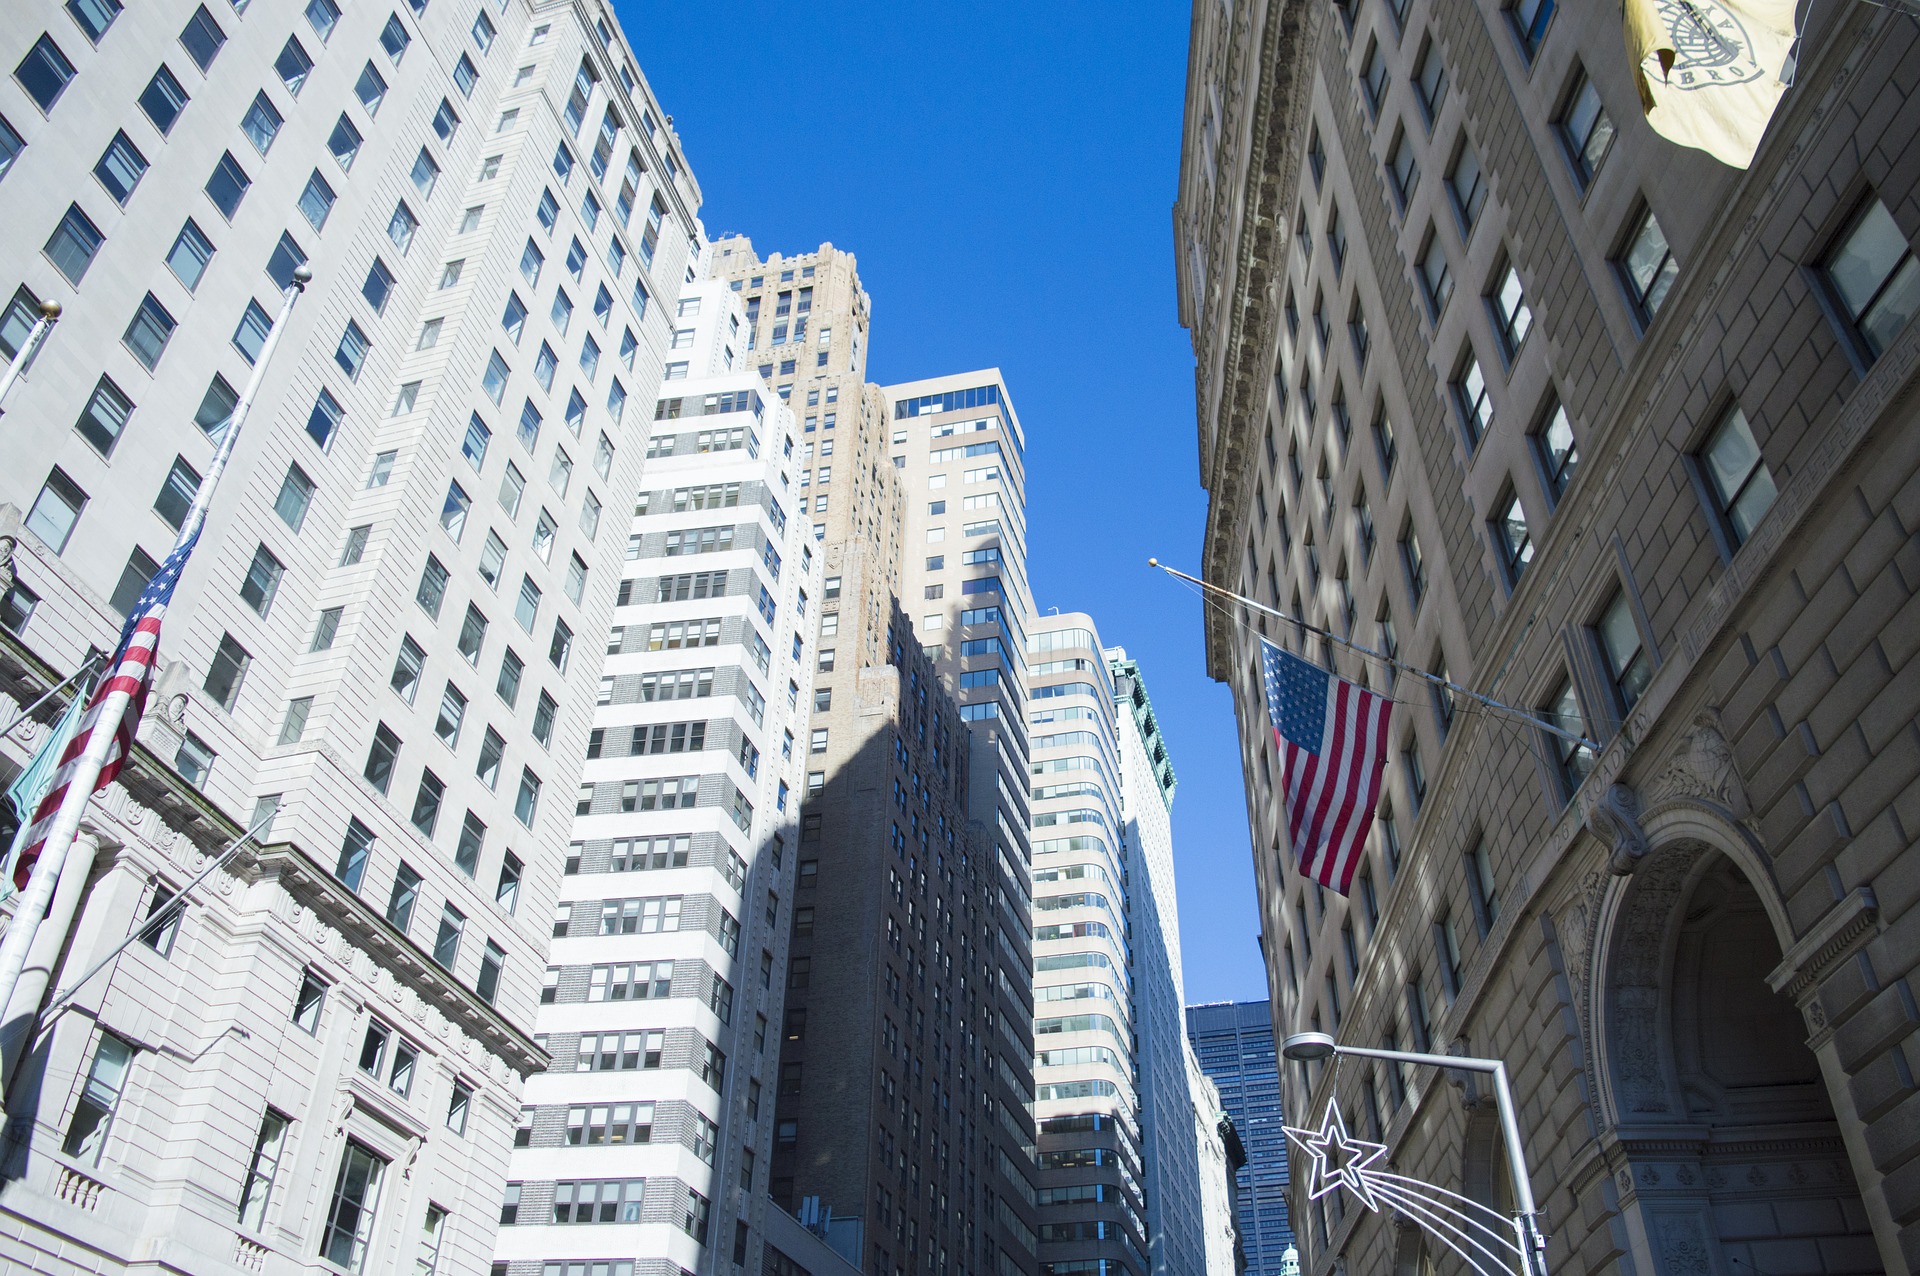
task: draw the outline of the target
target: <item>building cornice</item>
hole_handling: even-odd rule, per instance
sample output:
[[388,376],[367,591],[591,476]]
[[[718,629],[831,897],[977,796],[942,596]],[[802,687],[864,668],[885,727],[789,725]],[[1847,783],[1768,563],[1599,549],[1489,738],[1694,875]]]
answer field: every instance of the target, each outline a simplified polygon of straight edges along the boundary
[[[1295,0],[1274,0],[1247,39],[1256,52],[1243,184],[1237,195],[1240,210],[1232,256],[1215,261],[1215,269],[1229,271],[1221,328],[1219,386],[1212,398],[1212,428],[1201,422],[1202,481],[1209,495],[1200,573],[1209,583],[1232,588],[1234,548],[1245,521],[1246,477],[1254,457],[1256,426],[1265,406],[1275,319],[1274,291],[1291,237],[1285,212],[1299,183],[1302,124],[1312,83],[1309,55],[1320,35],[1326,7]],[[1231,658],[1230,614],[1212,608],[1206,612],[1207,672],[1218,681],[1227,680]]]
[[[282,888],[291,901],[343,936],[378,967],[523,1077],[546,1068],[550,1057],[527,1034],[430,960],[427,954],[297,844],[275,843],[242,848],[224,864],[224,873],[240,886],[270,880]],[[203,856],[217,855],[248,831],[187,782],[148,747],[137,741],[115,784],[132,802],[154,813],[158,821],[190,841]],[[27,648],[14,634],[0,630],[0,691],[21,706],[39,698],[61,681],[62,675]],[[36,712],[36,719],[49,723],[63,711],[68,700],[58,696]]]

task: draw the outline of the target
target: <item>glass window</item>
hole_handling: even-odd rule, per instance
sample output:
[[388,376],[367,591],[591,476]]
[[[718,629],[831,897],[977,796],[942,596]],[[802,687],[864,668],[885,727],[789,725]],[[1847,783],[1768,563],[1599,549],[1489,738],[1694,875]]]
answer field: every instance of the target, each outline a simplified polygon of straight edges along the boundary
[[240,352],[249,364],[256,363],[271,332],[273,319],[256,300],[250,299],[232,338],[232,343]]
[[296,37],[290,35],[273,65],[289,94],[297,98],[313,65],[312,60]]
[[312,174],[298,201],[298,205],[303,215],[316,232],[322,230],[336,200],[336,194],[316,169]]
[[1776,486],[1742,410],[1737,406],[1730,408],[1699,454],[1699,463],[1709,481],[1719,513],[1735,547],[1744,543],[1776,497]]
[[1453,289],[1449,262],[1436,227],[1430,231],[1422,254],[1419,267],[1423,288],[1431,315],[1436,319],[1445,308]]
[[268,153],[283,123],[283,119],[280,113],[262,91],[258,93],[244,116],[241,124],[243,132],[263,157]]
[[[1564,785],[1564,792],[1569,798],[1578,789],[1592,769],[1594,759],[1592,751],[1579,742],[1555,735],[1547,735],[1549,746]],[[1542,718],[1570,732],[1584,735],[1586,726],[1571,679],[1563,676],[1557,687],[1540,710]]]
[[1528,524],[1517,494],[1509,492],[1492,522],[1494,539],[1508,584],[1516,582],[1533,556],[1533,547]]
[[1651,209],[1643,209],[1632,236],[1615,262],[1624,286],[1642,321],[1650,321],[1660,308],[1677,273],[1677,265],[1664,234]]
[[411,36],[399,19],[397,14],[392,14],[382,29],[379,39],[382,46],[393,63],[397,65],[402,59],[411,41]]
[[349,320],[334,354],[336,363],[351,379],[356,379],[369,349],[368,339],[356,323]]
[[1547,410],[1533,436],[1549,493],[1556,501],[1562,495],[1578,467],[1579,457],[1568,414],[1556,397],[1550,398]]
[[98,1164],[111,1128],[112,1119],[129,1074],[135,1052],[133,1046],[111,1033],[102,1030],[63,1143],[63,1153],[91,1164]]
[[75,68],[48,34],[42,34],[16,68],[15,79],[43,112],[49,112],[75,74]]
[[193,220],[187,219],[167,256],[167,265],[190,293],[197,287],[215,250],[211,242]]
[[224,634],[209,665],[203,687],[224,710],[232,711],[251,661],[251,655],[228,634]]
[[1825,263],[1825,273],[1843,307],[1871,356],[1878,357],[1920,307],[1920,268],[1908,240],[1882,202],[1877,197],[1868,203]]
[[242,1228],[256,1232],[263,1231],[272,1190],[291,1119],[269,1108],[263,1117],[242,1189],[236,1223]]
[[216,207],[227,220],[231,222],[252,181],[228,151],[217,164],[205,187],[205,192]]
[[1493,408],[1487,383],[1476,356],[1469,355],[1452,387],[1470,450],[1476,447],[1493,424]]
[[1523,52],[1529,61],[1536,57],[1543,42],[1556,7],[1555,0],[1516,0],[1507,7],[1506,13]]
[[74,526],[88,499],[87,494],[60,469],[56,467],[50,472],[25,521],[25,526],[57,554],[63,551]]
[[1418,94],[1429,128],[1445,100],[1448,87],[1448,79],[1444,63],[1437,46],[1429,40],[1422,52],[1415,74]]
[[1621,709],[1630,710],[1652,679],[1653,665],[1644,648],[1628,598],[1624,591],[1617,591],[1595,625],[1594,630]]
[[90,41],[97,45],[122,10],[119,0],[66,0],[65,8],[85,33]]
[[1577,69],[1574,83],[1556,125],[1581,186],[1590,184],[1607,155],[1614,137],[1614,126],[1597,90],[1583,69]]
[[95,177],[118,204],[124,207],[150,164],[123,132],[117,132],[93,169]]
[[290,465],[274,505],[275,512],[290,529],[296,533],[300,531],[316,490],[313,480],[297,465]]
[[1447,179],[1448,188],[1463,228],[1463,237],[1469,237],[1476,224],[1486,201],[1487,188],[1477,154],[1470,141],[1464,138]]
[[310,0],[305,9],[305,14],[310,25],[323,43],[327,43],[342,13],[333,0]]
[[127,422],[134,405],[110,379],[103,376],[97,383],[75,426],[77,431],[104,456],[110,455]]
[[1531,313],[1525,299],[1523,287],[1514,267],[1509,263],[1500,271],[1493,291],[1487,296],[1494,315],[1496,331],[1500,338],[1503,351],[1509,360],[1514,357],[1531,327]]
[[408,206],[403,201],[398,203],[388,223],[387,235],[403,256],[409,251],[413,237],[419,226],[418,218],[413,214]]
[[167,524],[177,530],[183,523],[201,483],[201,475],[182,458],[177,456],[152,507]]
[[204,72],[208,70],[228,38],[204,5],[198,7],[180,34],[180,42],[197,66]]
[[352,1273],[363,1272],[372,1235],[382,1178],[388,1162],[356,1141],[348,1139],[336,1179],[319,1253],[322,1257]]
[[158,68],[138,99],[141,109],[157,130],[164,136],[168,134],[189,100],[188,94],[164,64]]
[[284,572],[284,567],[274,554],[263,545],[258,545],[242,581],[239,591],[240,598],[263,617],[268,615]]
[[143,550],[137,546],[132,551],[110,599],[110,606],[123,617],[130,613],[158,569],[158,564]]
[[84,276],[104,239],[103,235],[77,204],[71,204],[44,247],[47,256],[70,282],[77,285]]

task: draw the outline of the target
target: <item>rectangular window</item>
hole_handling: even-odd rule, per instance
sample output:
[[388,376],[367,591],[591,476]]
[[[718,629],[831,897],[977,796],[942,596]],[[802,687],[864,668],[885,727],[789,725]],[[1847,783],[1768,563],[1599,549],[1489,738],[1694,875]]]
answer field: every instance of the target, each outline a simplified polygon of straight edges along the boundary
[[97,383],[75,426],[76,431],[104,456],[110,455],[127,422],[134,405],[111,380],[103,376]]
[[245,114],[241,123],[242,130],[259,154],[266,156],[277,136],[284,121],[279,111],[262,91],[258,93]]
[[51,262],[72,284],[79,284],[104,240],[104,235],[76,204],[72,203],[46,243],[44,251]]
[[1477,357],[1469,352],[1452,386],[1456,407],[1459,412],[1469,451],[1475,449],[1493,425],[1493,407],[1487,382]]
[[1734,547],[1743,544],[1776,498],[1776,486],[1742,410],[1737,405],[1729,409],[1696,458],[1713,494],[1716,510]]
[[1606,157],[1614,137],[1614,126],[1597,89],[1582,68],[1576,68],[1574,84],[1567,96],[1565,105],[1556,121],[1556,128],[1581,187],[1589,186]]
[[49,112],[75,74],[75,67],[48,34],[42,34],[15,69],[15,79],[43,112]]
[[375,1221],[386,1160],[354,1140],[348,1139],[336,1179],[319,1250],[320,1256],[351,1273],[358,1274],[364,1270]]
[[1462,227],[1463,239],[1470,237],[1485,204],[1487,188],[1480,162],[1471,142],[1463,138],[1457,155],[1447,177],[1447,186]]
[[63,1143],[63,1153],[89,1164],[98,1164],[111,1129],[112,1119],[130,1072],[135,1051],[132,1045],[111,1033],[101,1031]]
[[1556,8],[1555,0],[1514,0],[1506,7],[1506,14],[1524,55],[1530,61],[1537,57]]
[[1550,399],[1540,424],[1533,433],[1534,446],[1541,465],[1545,485],[1555,502],[1561,497],[1578,467],[1579,455],[1567,412],[1556,396]]
[[88,500],[87,494],[56,466],[50,472],[25,521],[25,526],[57,554],[63,552],[73,529]]
[[1871,358],[1877,358],[1920,307],[1920,267],[1908,239],[1879,198],[1869,201],[1826,260],[1822,270],[1844,313]]
[[231,222],[251,185],[251,180],[231,154],[227,151],[216,165],[204,188],[208,197],[224,218]]
[[284,566],[263,544],[257,547],[239,590],[240,597],[263,618],[267,616],[284,573]]
[[[1617,272],[1640,321],[1647,324],[1656,315],[1671,287],[1678,268],[1665,235],[1650,208],[1643,208],[1631,234],[1615,261]],[[1914,282],[1920,286],[1920,276]]]
[[311,175],[298,201],[300,211],[315,231],[323,229],[336,199],[336,194],[316,169]]
[[188,291],[192,292],[198,285],[215,250],[213,245],[193,220],[187,219],[166,258],[167,265]]
[[297,99],[314,63],[295,36],[289,36],[274,64],[275,68],[288,92]]
[[181,43],[197,66],[204,72],[208,70],[228,38],[204,5],[200,5],[187,23],[179,37]]
[[[1592,751],[1578,741],[1555,735],[1546,735],[1548,746],[1568,799],[1578,790],[1591,770],[1594,759]],[[1571,679],[1564,676],[1538,712],[1543,718],[1569,732],[1585,735],[1586,725]]]
[[1621,713],[1630,710],[1651,681],[1653,664],[1643,645],[1629,599],[1624,590],[1617,590],[1611,601],[1594,624],[1592,630],[1598,643]]
[[167,136],[189,100],[189,96],[165,64],[158,68],[138,99],[142,111],[162,136]]
[[150,164],[123,132],[118,132],[113,138],[94,167],[93,174],[117,204],[124,207]]
[[224,711],[232,711],[251,661],[251,655],[229,635],[224,633],[210,663],[202,687]]
[[292,1120],[269,1108],[263,1117],[242,1189],[236,1222],[241,1228],[258,1233],[264,1230],[266,1215],[277,1170]]

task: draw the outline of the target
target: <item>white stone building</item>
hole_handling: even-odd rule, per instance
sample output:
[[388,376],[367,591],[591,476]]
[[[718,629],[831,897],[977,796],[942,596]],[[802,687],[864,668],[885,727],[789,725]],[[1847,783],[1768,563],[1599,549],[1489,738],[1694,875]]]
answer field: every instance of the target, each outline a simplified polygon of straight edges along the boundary
[[537,1027],[554,1065],[526,1085],[497,1253],[511,1276],[550,1276],[585,1261],[644,1276],[758,1266],[764,1246],[751,1238],[764,1219],[787,942],[792,920],[800,783],[812,686],[820,571],[807,522],[792,516],[793,415],[742,360],[741,305],[725,282],[701,280],[679,294],[667,379],[656,406],[644,486],[635,507],[560,893]]
[[[652,402],[675,326],[667,307],[688,276],[699,193],[605,6],[520,0],[416,0],[389,8],[334,3],[36,1],[12,7],[0,39],[0,196],[10,233],[0,247],[0,354],[17,350],[36,303],[56,299],[66,313],[6,404],[0,513],[14,572],[0,645],[0,690],[23,704],[115,638],[121,614],[167,550],[295,265],[312,268],[165,624],[159,681],[134,763],[89,811],[89,837],[60,894],[74,939],[37,984],[66,990],[245,826],[271,813],[269,832],[194,896],[181,921],[130,947],[41,1028],[9,1092],[0,1265],[99,1271],[477,1271],[490,1261],[523,1078],[545,1062],[531,1035],[601,665],[622,566],[624,512],[639,488]],[[5,741],[10,770],[39,738]]]

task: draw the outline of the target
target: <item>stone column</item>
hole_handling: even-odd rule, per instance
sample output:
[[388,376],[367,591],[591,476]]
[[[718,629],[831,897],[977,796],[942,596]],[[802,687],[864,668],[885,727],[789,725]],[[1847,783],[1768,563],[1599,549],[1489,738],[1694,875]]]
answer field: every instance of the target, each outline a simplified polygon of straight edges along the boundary
[[100,849],[98,834],[82,827],[59,877],[47,915],[36,932],[18,985],[0,1020],[0,1085],[11,1079],[32,1033],[83,898]]

